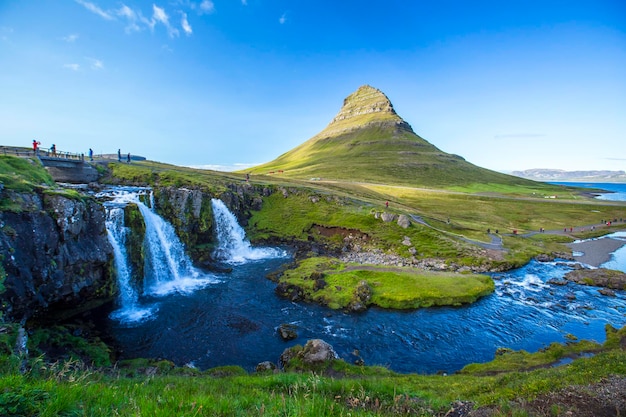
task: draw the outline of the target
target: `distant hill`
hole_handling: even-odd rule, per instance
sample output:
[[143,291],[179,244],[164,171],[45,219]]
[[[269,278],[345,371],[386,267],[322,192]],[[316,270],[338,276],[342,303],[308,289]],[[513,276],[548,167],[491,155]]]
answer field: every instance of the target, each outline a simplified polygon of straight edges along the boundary
[[530,169],[522,171],[513,171],[512,174],[519,177],[537,181],[549,181],[572,182],[613,182],[626,183],[626,171],[620,171],[599,170],[591,171],[568,171],[553,169]]
[[272,174],[301,179],[321,178],[321,179],[408,185],[419,187],[441,187],[479,183],[490,183],[514,185],[532,185],[527,180],[478,167],[466,161],[460,156],[444,152],[414,133],[413,129],[395,111],[389,99],[378,89],[366,85],[360,87],[345,99],[343,106],[326,128],[312,138],[268,163],[260,165],[245,171],[254,174]]

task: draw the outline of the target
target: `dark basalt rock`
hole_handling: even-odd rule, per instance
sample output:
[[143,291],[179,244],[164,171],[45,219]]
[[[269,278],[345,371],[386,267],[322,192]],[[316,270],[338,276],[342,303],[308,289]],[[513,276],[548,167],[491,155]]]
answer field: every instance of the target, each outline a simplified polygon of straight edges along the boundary
[[82,306],[110,300],[115,295],[116,287],[110,264],[114,253],[108,240],[105,224],[106,215],[104,207],[91,198],[80,199],[70,198],[66,196],[34,193],[11,194],[12,201],[23,201],[21,212],[6,211],[0,213],[0,257],[6,276],[4,283],[6,291],[0,294],[0,302],[3,312],[11,318],[19,319],[32,317],[44,311],[78,309]]
[[304,295],[303,290],[299,287],[295,285],[286,283],[287,282],[280,282],[275,289],[275,293],[279,296],[287,298],[292,301],[300,301],[304,299]]
[[298,337],[296,330],[297,329],[295,325],[291,324],[282,324],[278,327],[277,331],[282,340],[287,341],[295,339]]

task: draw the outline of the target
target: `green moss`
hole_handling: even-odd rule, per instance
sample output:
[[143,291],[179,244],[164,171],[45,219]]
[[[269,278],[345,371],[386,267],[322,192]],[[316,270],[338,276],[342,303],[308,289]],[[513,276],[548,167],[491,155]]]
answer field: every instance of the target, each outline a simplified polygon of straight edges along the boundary
[[54,181],[50,175],[37,159],[21,158],[10,156],[0,155],[0,181],[4,186],[5,189],[19,192],[29,192],[41,186],[54,186]]
[[613,349],[626,348],[626,326],[618,330],[609,324],[605,325],[606,340],[603,346],[607,349]]
[[124,209],[124,225],[130,229],[130,233],[126,234],[126,248],[131,269],[132,281],[137,283],[141,288],[143,285],[144,270],[145,260],[145,252],[144,243],[146,227],[141,213],[136,204],[128,204]]
[[[410,268],[389,268],[370,266],[347,266],[329,258],[310,258],[300,262],[296,268],[285,271],[280,278],[280,282],[301,288],[305,299],[323,304],[335,309],[349,307],[359,303],[393,309],[411,309],[425,307],[448,305],[456,306],[476,301],[480,297],[490,294],[494,291],[495,285],[490,277],[481,275],[467,275],[421,271]],[[365,282],[369,290],[365,290],[366,296],[360,295],[358,289],[364,285]],[[325,282],[320,286],[320,280]]]
[[[73,334],[78,331],[82,331],[78,327],[64,326],[53,326],[46,328],[39,328],[34,330],[28,339],[28,348],[32,355],[54,355],[53,352],[62,351],[65,359],[77,359],[81,361],[98,367],[111,365],[110,357],[111,353],[109,347],[96,337],[89,339]],[[60,358],[53,357],[49,359],[55,360]]]
[[241,376],[245,376],[249,374],[242,368],[238,366],[222,366],[211,368],[203,372],[205,375],[209,375],[213,377],[217,377],[221,378],[228,377]]
[[45,195],[57,196],[61,196],[70,199],[78,201],[85,201],[91,197],[76,190],[70,189],[47,189],[43,191]]
[[542,367],[548,366],[564,358],[572,358],[584,353],[597,352],[601,350],[602,346],[595,342],[585,341],[580,341],[574,342],[570,341],[566,344],[552,343],[546,348],[534,353],[530,353],[523,350],[518,351],[506,350],[499,350],[494,360],[490,362],[479,364],[471,364],[464,367],[460,372],[461,374],[484,375],[507,372],[520,371],[526,371]]

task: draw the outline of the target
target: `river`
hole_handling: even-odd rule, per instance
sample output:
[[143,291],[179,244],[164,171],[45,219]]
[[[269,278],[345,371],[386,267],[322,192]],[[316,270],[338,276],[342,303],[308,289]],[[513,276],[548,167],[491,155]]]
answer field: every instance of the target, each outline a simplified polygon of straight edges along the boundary
[[[150,315],[134,321],[116,319],[114,314],[105,323],[121,353],[121,358],[151,357],[168,359],[180,366],[188,365],[203,369],[224,365],[239,365],[251,372],[259,362],[268,360],[276,363],[283,349],[313,338],[321,338],[333,345],[340,357],[350,362],[356,359],[355,350],[368,365],[383,365],[397,372],[416,373],[456,372],[468,363],[491,361],[498,347],[535,351],[554,342],[565,342],[570,334],[582,339],[605,341],[604,326],[608,323],[616,327],[626,326],[626,295],[619,290],[616,297],[600,296],[597,288],[569,283],[563,286],[548,283],[552,278],[561,279],[571,268],[571,262],[561,261],[541,263],[532,261],[522,268],[493,275],[497,291],[473,304],[461,307],[443,307],[404,311],[390,311],[374,308],[360,314],[348,314],[311,304],[290,302],[274,295],[275,284],[265,277],[289,260],[289,254],[283,250],[268,247],[263,256],[252,256],[225,263],[232,267],[232,272],[218,273],[196,270],[202,285],[192,291],[148,292],[139,296],[137,302],[150,311]],[[282,322],[296,325],[298,338],[288,342],[283,341],[275,330]],[[616,254],[617,258],[626,257],[626,253]]]

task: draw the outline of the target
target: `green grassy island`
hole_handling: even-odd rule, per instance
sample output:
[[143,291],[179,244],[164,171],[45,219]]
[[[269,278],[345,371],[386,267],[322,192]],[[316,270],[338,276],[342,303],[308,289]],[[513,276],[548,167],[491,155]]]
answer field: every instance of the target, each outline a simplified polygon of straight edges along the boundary
[[359,311],[371,306],[395,309],[411,309],[425,307],[450,305],[455,306],[476,301],[480,297],[490,294],[494,289],[494,284],[491,278],[485,275],[465,274],[425,271],[417,271],[413,268],[393,268],[378,266],[347,265],[329,258],[309,258],[300,262],[296,268],[287,270],[280,276],[277,291],[288,297],[300,296],[305,300],[316,302],[334,309],[340,308]]

